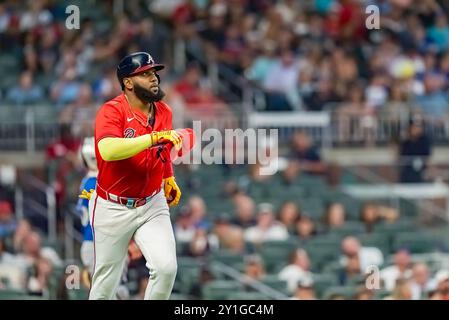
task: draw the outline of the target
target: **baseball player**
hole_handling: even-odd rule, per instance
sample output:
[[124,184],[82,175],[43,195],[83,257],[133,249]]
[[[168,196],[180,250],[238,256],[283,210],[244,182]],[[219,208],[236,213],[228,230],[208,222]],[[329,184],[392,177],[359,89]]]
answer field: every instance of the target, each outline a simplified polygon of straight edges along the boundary
[[[94,257],[93,253],[94,251],[92,227],[89,222],[88,209],[89,198],[79,198],[77,205],[77,210],[81,217],[83,240],[80,251],[81,261],[87,272],[87,278],[84,272],[83,275],[83,279],[86,285],[90,287],[89,278],[93,271]],[[83,144],[81,147],[81,158],[88,171],[86,175],[83,179],[80,186],[80,191],[82,194],[86,194],[86,190],[94,190],[96,185],[98,169],[95,154],[94,137],[89,137],[84,139]]]
[[89,201],[89,216],[93,231],[94,249],[94,268],[89,299],[112,299],[120,280],[120,276],[126,259],[128,244],[133,237],[141,251],[149,269],[149,283],[145,293],[145,299],[169,299],[176,275],[177,267],[175,240],[169,214],[169,207],[177,204],[180,200],[181,192],[175,180],[171,161],[162,161],[160,148],[173,147],[179,151],[182,144],[182,138],[172,127],[172,113],[170,107],[162,101],[164,93],[159,86],[160,78],[157,72],[165,67],[160,64],[156,64],[150,54],[143,52],[138,52],[129,55],[122,59],[117,68],[117,74],[123,93],[107,102],[98,110],[95,121],[95,148],[99,172],[96,187]]

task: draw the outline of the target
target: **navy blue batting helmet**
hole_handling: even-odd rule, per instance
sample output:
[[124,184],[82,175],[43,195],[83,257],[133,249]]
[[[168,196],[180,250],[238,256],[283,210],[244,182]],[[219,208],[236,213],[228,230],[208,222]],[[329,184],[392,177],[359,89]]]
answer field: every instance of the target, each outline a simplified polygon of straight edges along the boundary
[[150,69],[153,69],[157,71],[164,69],[165,66],[161,64],[156,64],[154,60],[151,55],[145,52],[137,52],[128,55],[121,60],[117,68],[117,76],[123,90],[124,89],[123,78],[136,75]]

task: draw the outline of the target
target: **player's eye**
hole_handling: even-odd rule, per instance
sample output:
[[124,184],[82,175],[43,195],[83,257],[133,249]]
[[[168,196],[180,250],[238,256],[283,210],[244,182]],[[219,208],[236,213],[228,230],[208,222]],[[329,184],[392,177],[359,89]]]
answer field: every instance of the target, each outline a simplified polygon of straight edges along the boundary
[[154,75],[155,75],[155,73],[151,71],[144,71],[144,72],[140,74],[144,77],[150,77]]

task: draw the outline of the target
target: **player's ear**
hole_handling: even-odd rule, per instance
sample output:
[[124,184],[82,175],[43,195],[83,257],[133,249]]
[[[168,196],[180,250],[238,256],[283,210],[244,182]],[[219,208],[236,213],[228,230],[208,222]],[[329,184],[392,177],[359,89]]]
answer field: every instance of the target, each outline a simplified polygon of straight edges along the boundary
[[124,86],[129,90],[132,90],[133,88],[133,83],[131,79],[129,78],[124,78],[123,81]]

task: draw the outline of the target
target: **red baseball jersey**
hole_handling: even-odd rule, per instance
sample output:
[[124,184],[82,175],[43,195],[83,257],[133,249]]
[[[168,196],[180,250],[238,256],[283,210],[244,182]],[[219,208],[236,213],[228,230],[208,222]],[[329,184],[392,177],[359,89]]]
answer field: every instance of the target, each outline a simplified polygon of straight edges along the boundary
[[105,161],[102,159],[98,149],[98,142],[102,139],[106,137],[131,138],[151,133],[153,131],[162,131],[172,129],[172,112],[169,106],[163,102],[155,102],[155,120],[153,128],[148,122],[147,116],[140,110],[132,110],[124,94],[122,94],[105,103],[97,112],[95,123],[95,150],[99,172],[97,182],[99,186],[108,192],[122,197],[137,198],[147,197],[152,194],[161,187],[162,179],[173,175],[172,163],[168,161],[164,163],[156,156],[157,147],[148,148],[132,157],[127,159],[115,161]]

